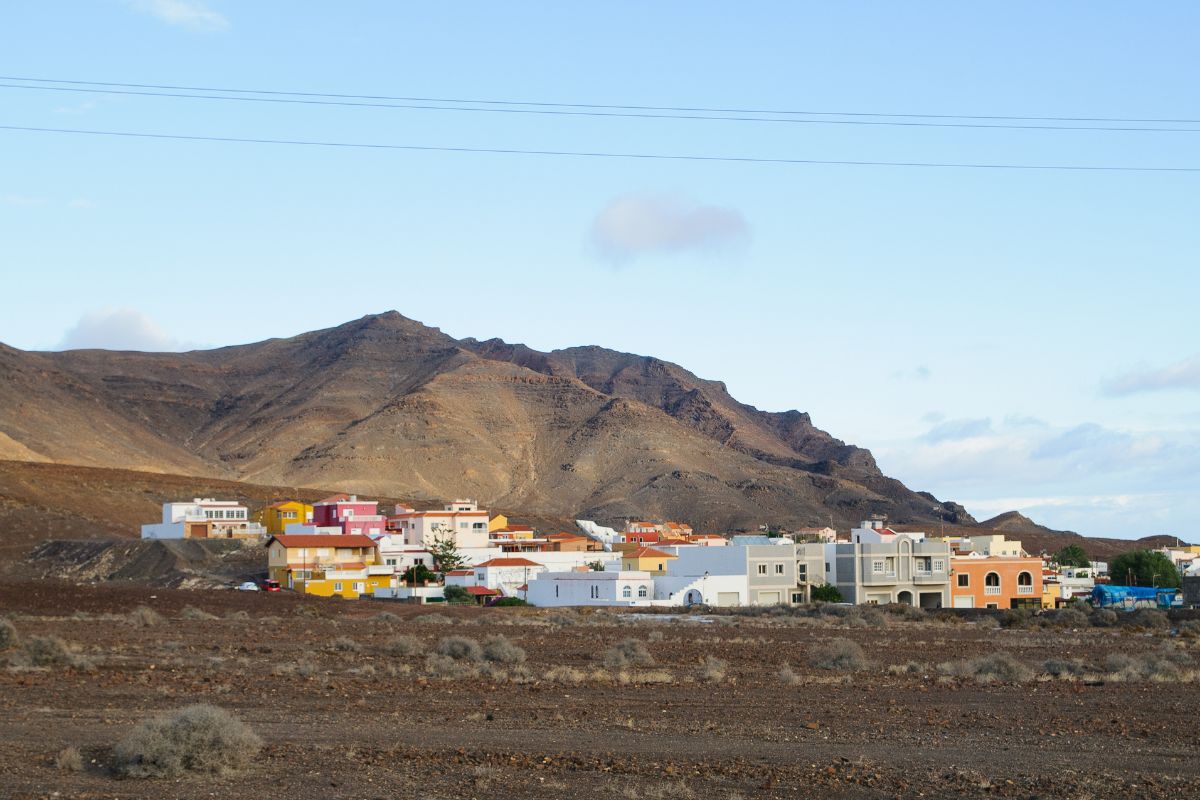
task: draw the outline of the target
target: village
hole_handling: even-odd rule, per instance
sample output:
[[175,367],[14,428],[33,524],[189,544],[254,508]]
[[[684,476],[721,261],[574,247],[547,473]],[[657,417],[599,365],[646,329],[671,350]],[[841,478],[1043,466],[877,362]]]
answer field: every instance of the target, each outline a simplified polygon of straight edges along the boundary
[[928,609],[1052,609],[1077,601],[1121,609],[1196,605],[1200,571],[1200,545],[1160,549],[1183,577],[1183,590],[1164,586],[1129,586],[1110,577],[1107,563],[1025,552],[1020,542],[996,533],[968,536],[892,530],[882,519],[868,520],[844,533],[830,527],[724,535],[695,532],[687,523],[630,520],[619,530],[579,519],[581,533],[543,532],[480,508],[474,500],[456,499],[439,509],[419,511],[404,503],[383,514],[378,502],[340,493],[312,504],[287,499],[252,511],[236,501],[205,498],[163,504],[162,522],[142,525],[142,539],[241,539],[261,544],[268,553],[265,579],[240,586],[247,590],[285,590],[318,597],[365,598],[423,603],[472,602],[481,605],[668,607],[770,606],[830,602],[858,605],[905,605]]

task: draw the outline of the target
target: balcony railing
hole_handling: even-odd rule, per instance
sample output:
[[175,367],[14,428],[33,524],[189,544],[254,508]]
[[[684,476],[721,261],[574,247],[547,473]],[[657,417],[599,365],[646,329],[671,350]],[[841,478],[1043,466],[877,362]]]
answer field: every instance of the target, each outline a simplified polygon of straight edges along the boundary
[[1018,585],[1017,590],[1017,595],[1029,595],[1033,594],[1033,585]]
[[1001,586],[986,586],[984,591],[985,595],[999,595],[1001,592]]

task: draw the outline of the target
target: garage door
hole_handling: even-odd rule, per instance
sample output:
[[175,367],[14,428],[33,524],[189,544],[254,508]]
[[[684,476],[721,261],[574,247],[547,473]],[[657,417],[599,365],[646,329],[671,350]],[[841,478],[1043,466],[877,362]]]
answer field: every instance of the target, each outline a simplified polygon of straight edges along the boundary
[[974,608],[973,597],[966,596],[968,597],[954,597],[953,604],[954,608]]
[[758,601],[760,605],[776,605],[781,603],[781,591],[760,591],[758,595]]
[[734,606],[739,605],[739,592],[719,592],[717,598],[717,605],[721,607]]

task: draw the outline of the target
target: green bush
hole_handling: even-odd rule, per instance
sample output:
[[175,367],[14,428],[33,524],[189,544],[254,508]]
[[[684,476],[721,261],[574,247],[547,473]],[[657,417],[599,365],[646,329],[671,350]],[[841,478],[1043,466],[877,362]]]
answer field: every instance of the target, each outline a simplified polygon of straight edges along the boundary
[[504,597],[490,604],[493,607],[512,607],[527,606],[530,604],[523,599],[515,597]]
[[1166,554],[1149,550],[1138,550],[1119,555],[1110,562],[1109,571],[1113,583],[1121,585],[1153,586],[1171,588],[1179,588],[1181,581],[1179,573],[1174,563]]
[[826,583],[822,585],[814,587],[811,592],[811,599],[815,602],[840,603],[844,601],[843,596],[838,588],[834,584]]
[[472,596],[465,587],[457,585],[451,585],[444,588],[443,593],[446,602],[451,603],[469,603],[473,602]]
[[189,773],[224,775],[242,769],[252,763],[262,746],[262,740],[239,719],[225,710],[209,705],[193,705],[144,721],[114,748],[118,772],[128,777],[176,777]]

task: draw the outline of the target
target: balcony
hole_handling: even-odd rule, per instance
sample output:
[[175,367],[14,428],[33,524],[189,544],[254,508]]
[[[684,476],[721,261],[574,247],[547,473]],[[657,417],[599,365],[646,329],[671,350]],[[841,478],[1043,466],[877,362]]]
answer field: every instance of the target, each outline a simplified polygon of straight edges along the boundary
[[1001,586],[985,586],[984,591],[985,595],[1001,595]]
[[1033,585],[1018,585],[1017,590],[1017,595],[1033,595]]

